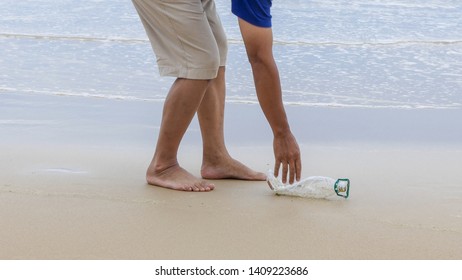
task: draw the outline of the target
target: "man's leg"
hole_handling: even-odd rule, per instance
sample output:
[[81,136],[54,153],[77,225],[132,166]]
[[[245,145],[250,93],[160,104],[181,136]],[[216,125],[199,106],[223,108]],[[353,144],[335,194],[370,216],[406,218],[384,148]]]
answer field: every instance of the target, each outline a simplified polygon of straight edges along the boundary
[[155,153],[152,161],[147,171],[146,177],[149,184],[177,190],[192,191],[209,191],[214,189],[214,185],[197,178],[179,166],[177,159],[178,148],[186,130],[195,114],[204,96],[209,81],[202,80],[177,79],[172,86],[164,104],[163,114]]
[[201,171],[202,178],[213,179],[221,179],[230,178],[248,180],[265,180],[267,175],[254,171],[230,157],[225,145],[224,134],[224,118],[225,96],[225,67],[221,66],[219,69],[217,78],[211,80],[198,111],[198,117],[201,129],[203,144],[203,161]]
[[219,51],[220,61],[220,65],[216,79],[211,80],[198,111],[198,117],[201,129],[203,144],[203,159],[201,171],[202,178],[217,179],[231,178],[249,180],[266,180],[266,175],[253,171],[239,162],[231,158],[226,148],[224,138],[224,118],[225,96],[225,70],[227,51],[227,38],[220,19],[216,11],[214,0],[201,0],[207,19],[209,25],[217,45]]
[[216,77],[219,64],[219,53],[214,36],[210,30],[208,21],[204,14],[203,0],[177,1],[151,0],[132,0],[139,14],[156,55],[161,76],[170,76],[179,77],[172,86],[165,102],[159,136],[154,156],[147,172],[147,180],[149,184],[178,190],[197,191],[207,191],[213,189],[213,185],[195,177],[180,167],[177,161],[177,152],[182,138],[201,102],[210,80]]

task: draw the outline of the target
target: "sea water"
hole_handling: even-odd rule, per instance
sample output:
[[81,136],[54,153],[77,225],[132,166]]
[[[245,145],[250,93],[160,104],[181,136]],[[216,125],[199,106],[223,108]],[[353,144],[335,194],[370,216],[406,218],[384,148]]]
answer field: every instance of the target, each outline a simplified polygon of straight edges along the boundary
[[[462,1],[458,0],[312,0],[274,0],[273,8],[274,55],[280,71],[285,105],[335,107],[400,108],[410,109],[433,108],[462,108]],[[172,82],[172,78],[160,77],[150,45],[138,16],[130,0],[23,0],[1,0],[0,5],[0,93],[32,95],[97,97],[102,98],[162,102]],[[251,72],[235,16],[230,13],[230,0],[215,0],[228,37],[229,47],[227,70],[227,103],[257,104]]]

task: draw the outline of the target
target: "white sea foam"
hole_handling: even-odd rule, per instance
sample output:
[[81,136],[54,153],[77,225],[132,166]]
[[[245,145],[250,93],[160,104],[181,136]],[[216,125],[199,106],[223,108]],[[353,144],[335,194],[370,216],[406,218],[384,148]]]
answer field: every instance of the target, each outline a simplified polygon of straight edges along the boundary
[[0,33],[0,38],[9,38],[26,39],[49,40],[62,40],[81,41],[86,42],[84,41],[97,42],[107,42],[128,43],[149,43],[149,40],[146,38],[135,38],[113,37],[102,37],[82,36],[84,35],[77,36],[57,34],[26,34]]
[[42,90],[28,89],[10,88],[0,87],[0,92],[16,93],[23,94],[43,95],[52,96],[74,97],[93,98],[113,100],[138,101],[158,102],[162,102],[165,100],[162,98],[142,98],[135,96],[117,94],[104,92],[82,92],[60,91]]
[[[284,101],[285,105],[291,106],[345,108],[384,108],[407,109],[458,109],[462,108],[462,103],[453,103],[434,105],[383,100],[378,100],[362,98],[357,98],[345,96],[335,96],[341,98],[345,98],[345,102],[332,102]],[[9,93],[25,94],[68,97],[91,98],[113,100],[151,102],[163,102],[165,98],[142,98],[132,95],[127,95],[107,93],[89,92],[79,92],[39,90],[12,88],[4,88],[0,87],[0,92]],[[55,122],[31,120],[0,120],[0,125],[45,125],[56,124]],[[255,97],[251,98],[240,96],[226,96],[226,103],[231,104],[243,104],[258,105],[259,103]],[[323,96],[326,94],[316,93],[303,93],[303,95]]]
[[[289,45],[312,46],[341,46],[364,47],[391,46],[410,45],[462,45],[462,39],[444,40],[387,40],[366,42],[354,41],[347,42],[337,41],[314,41],[292,40],[279,40],[275,39],[273,42],[274,45]],[[61,40],[97,42],[105,42],[128,43],[130,44],[137,43],[149,44],[149,40],[145,38],[108,37],[96,37],[80,35],[80,36],[65,35],[59,34],[38,34],[0,33],[0,38],[34,39],[41,40]],[[244,44],[242,39],[232,38],[228,38],[228,44]]]

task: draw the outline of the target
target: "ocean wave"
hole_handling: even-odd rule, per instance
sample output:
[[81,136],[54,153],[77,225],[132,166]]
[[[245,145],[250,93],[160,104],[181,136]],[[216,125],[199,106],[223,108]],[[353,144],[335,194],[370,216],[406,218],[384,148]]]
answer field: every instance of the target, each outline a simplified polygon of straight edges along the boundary
[[[344,102],[334,101],[336,102],[320,102],[315,100],[311,101],[292,101],[288,100],[284,101],[284,105],[289,106],[315,107],[334,108],[346,108],[397,109],[462,109],[462,104],[458,103],[438,104],[432,104],[405,102],[356,97],[317,93],[304,93],[304,95],[310,95],[317,96],[342,98]],[[90,98],[112,100],[150,102],[164,102],[166,98],[148,98],[130,95],[125,95],[114,93],[92,92],[61,91],[47,90],[23,89],[16,88],[0,87],[0,94],[5,93],[18,93],[22,94],[71,97]],[[234,96],[226,96],[226,104],[237,104],[258,105],[259,101],[252,97]],[[8,119],[4,124],[13,124]],[[22,121],[15,121],[14,124],[21,124]]]
[[23,89],[4,87],[0,87],[0,95],[2,92],[13,93],[17,93],[37,95],[56,96],[72,97],[95,98],[111,100],[139,101],[158,102],[163,102],[165,98],[144,98],[133,96],[118,94],[98,92],[87,92],[65,91],[44,90],[28,89]]
[[[318,41],[320,42],[312,41],[277,40],[273,40],[275,45],[286,45],[309,46],[340,46],[363,47],[372,46],[370,47],[383,46],[416,45],[462,45],[462,39],[444,40],[429,40],[388,40],[378,41],[380,40],[366,42],[354,41],[349,42],[345,41]],[[79,35],[71,36],[73,35],[47,34],[30,34],[8,33],[0,33],[0,38],[32,39],[41,40],[63,40],[89,42],[109,42],[120,43],[135,44],[139,43],[146,44],[150,42],[147,38],[135,38],[113,37],[99,37]],[[243,44],[243,40],[235,38],[228,38],[228,44]]]
[[71,36],[73,35],[49,34],[30,34],[8,33],[0,33],[0,38],[11,38],[26,39],[49,40],[64,40],[79,41],[102,42],[108,42],[131,43],[147,43],[150,41],[146,38],[134,38],[112,37],[100,37],[77,35]]
[[[441,1],[430,1],[432,2],[418,1],[408,3],[401,1],[397,1],[369,0],[366,1],[355,1],[351,3],[347,2],[350,6],[374,6],[382,8],[394,8],[396,7],[412,9],[454,9],[459,7],[460,5],[456,0],[449,1],[445,0]],[[340,2],[337,0],[330,1],[322,0],[323,1],[315,0],[311,0],[310,3],[313,4],[320,4],[329,7],[335,7],[341,5],[346,3],[344,2]]]

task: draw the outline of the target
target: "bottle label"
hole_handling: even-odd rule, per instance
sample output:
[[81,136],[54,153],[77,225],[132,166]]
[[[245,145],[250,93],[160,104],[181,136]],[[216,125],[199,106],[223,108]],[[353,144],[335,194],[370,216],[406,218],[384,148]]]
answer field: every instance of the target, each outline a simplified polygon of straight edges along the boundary
[[348,179],[338,179],[335,184],[334,187],[334,189],[337,195],[341,197],[348,198],[349,194],[350,184],[350,180]]

